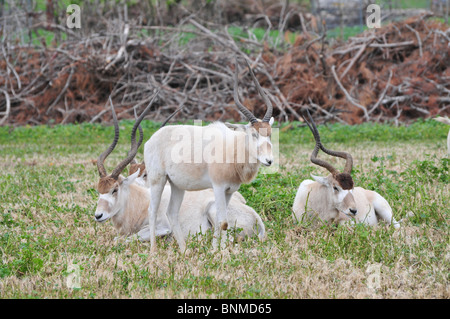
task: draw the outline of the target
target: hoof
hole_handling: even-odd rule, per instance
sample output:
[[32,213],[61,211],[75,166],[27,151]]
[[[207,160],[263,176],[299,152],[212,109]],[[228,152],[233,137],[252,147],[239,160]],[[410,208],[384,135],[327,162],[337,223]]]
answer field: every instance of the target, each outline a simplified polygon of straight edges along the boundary
[[228,223],[226,222],[222,222],[221,225],[221,230],[227,230],[228,228]]

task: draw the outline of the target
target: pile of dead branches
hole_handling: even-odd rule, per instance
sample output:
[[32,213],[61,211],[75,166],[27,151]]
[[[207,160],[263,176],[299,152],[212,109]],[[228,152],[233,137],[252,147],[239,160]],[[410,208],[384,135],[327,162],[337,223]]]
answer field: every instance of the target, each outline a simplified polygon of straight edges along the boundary
[[[109,121],[111,117],[107,103],[110,95],[120,118],[132,118],[135,109],[139,112],[145,108],[154,92],[159,91],[158,98],[149,117],[156,120],[162,120],[180,106],[185,106],[177,118],[184,118],[208,120],[225,119],[241,120],[241,114],[236,110],[233,100],[234,68],[235,56],[239,56],[253,62],[242,50],[261,51],[262,45],[255,40],[231,36],[227,31],[214,33],[193,19],[184,21],[188,26],[168,27],[164,26],[144,27],[123,23],[112,25],[104,35],[95,34],[85,39],[75,37],[56,48],[21,46],[5,42],[1,43],[3,59],[0,63],[0,79],[1,95],[0,106],[1,124],[29,124]],[[241,69],[239,83],[243,97],[256,94],[248,71]],[[239,46],[235,43],[238,38]]]
[[159,89],[159,95],[148,118],[161,121],[180,106],[185,106],[175,119],[230,120],[240,121],[244,119],[234,106],[233,93],[235,56],[240,60],[239,86],[242,102],[259,117],[264,113],[263,104],[242,61],[247,58],[275,105],[274,115],[278,121],[300,120],[300,108],[311,107],[318,121],[338,121],[351,124],[365,121],[388,120],[406,121],[414,118],[449,114],[450,97],[449,42],[450,31],[438,22],[417,18],[393,24],[351,39],[342,45],[329,45],[324,34],[318,35],[316,30],[308,29],[308,21],[302,21],[303,32],[287,51],[266,43],[271,40],[266,35],[264,44],[251,37],[247,38],[231,35],[226,28],[202,24],[192,18],[186,18],[177,27],[157,26],[141,26],[123,22],[110,25],[107,31],[82,38],[69,34],[70,38],[57,47],[38,47],[19,45],[6,41],[1,42],[0,79],[0,124],[28,124],[111,121],[107,100],[111,96],[120,118],[133,118],[134,108],[138,113],[144,109],[155,91]]
[[400,22],[394,23],[382,28],[367,31],[360,36],[352,38],[342,45],[328,47],[323,37],[319,37],[306,33],[299,37],[292,49],[281,57],[277,57],[272,54],[264,55],[267,65],[274,65],[273,76],[277,79],[276,83],[294,110],[306,106],[310,106],[317,110],[317,116],[322,115],[325,119],[331,119],[352,124],[367,121],[378,121],[383,120],[406,121],[422,117],[450,114],[450,45],[450,30],[443,24],[432,20],[416,17]]

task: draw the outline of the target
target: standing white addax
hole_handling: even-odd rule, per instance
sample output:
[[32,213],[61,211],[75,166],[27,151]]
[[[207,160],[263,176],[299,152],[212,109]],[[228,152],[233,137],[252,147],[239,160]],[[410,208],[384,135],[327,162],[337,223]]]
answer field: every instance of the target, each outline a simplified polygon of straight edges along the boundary
[[[386,199],[376,192],[359,187],[355,187],[351,175],[353,160],[351,154],[344,152],[339,152],[326,149],[321,143],[319,132],[308,110],[308,116],[311,124],[302,116],[312,132],[315,138],[316,144],[310,158],[311,162],[327,169],[331,174],[326,177],[322,177],[311,175],[314,180],[304,180],[299,187],[293,205],[294,219],[299,221],[306,216],[316,218],[328,222],[339,224],[351,221],[373,225],[377,225],[379,220],[383,220],[388,224],[393,224],[395,228],[400,227],[399,223],[393,218],[392,210]],[[338,172],[330,163],[317,158],[319,149],[329,155],[346,159],[346,163],[343,173]]]
[[[110,219],[119,235],[131,236],[136,234],[139,240],[149,240],[148,219],[148,208],[150,204],[150,191],[145,185],[145,164],[133,164],[134,158],[130,163],[130,169],[135,171],[126,178],[119,175],[116,182],[104,193],[100,195],[95,213],[95,220],[101,224]],[[214,199],[214,194],[210,188],[203,191],[187,192],[181,207],[179,218],[184,239],[191,235],[199,233],[205,233],[214,226],[216,210]],[[236,239],[243,239],[248,236],[258,235],[260,241],[265,239],[265,227],[260,217],[246,202],[240,193],[235,192],[231,198],[228,210],[230,225],[240,230],[236,235]],[[162,195],[161,204],[157,214],[156,236],[168,236],[172,232],[165,213],[169,203],[170,193],[170,186],[167,184]],[[138,126],[140,134],[139,141],[136,145],[136,130],[132,129],[131,140],[131,148],[127,155],[127,161],[134,157],[142,141],[143,135],[142,128]],[[114,143],[108,148],[108,152],[115,148],[119,135],[117,118],[113,112],[115,131]],[[102,172],[104,159],[102,157],[99,172]]]
[[216,122],[207,126],[179,125],[164,127],[159,130],[146,142],[144,150],[144,160],[147,171],[147,183],[151,192],[151,199],[149,211],[149,222],[151,250],[156,250],[155,228],[157,212],[160,204],[161,196],[167,180],[171,187],[171,197],[167,212],[174,236],[183,252],[186,246],[179,224],[178,215],[185,191],[194,191],[212,188],[215,196],[215,204],[217,208],[213,245],[215,249],[218,245],[218,239],[228,227],[227,216],[227,206],[233,193],[238,190],[241,184],[251,182],[257,175],[260,165],[270,166],[273,162],[271,138],[271,127],[273,123],[272,112],[272,105],[268,97],[261,87],[247,61],[248,68],[258,91],[267,106],[267,110],[263,119],[259,120],[246,108],[239,102],[237,86],[238,78],[238,67],[236,58],[236,64],[234,90],[234,100],[239,110],[246,116],[251,123],[244,125]]

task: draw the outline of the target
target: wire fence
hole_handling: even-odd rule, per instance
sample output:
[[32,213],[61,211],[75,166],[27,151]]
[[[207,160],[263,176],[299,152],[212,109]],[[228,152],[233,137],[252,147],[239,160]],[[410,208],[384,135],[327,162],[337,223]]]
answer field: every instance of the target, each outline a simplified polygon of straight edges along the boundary
[[340,29],[337,35],[345,39],[345,35],[349,30],[352,34],[356,31],[362,32],[366,27],[366,18],[369,13],[367,9],[370,4],[375,4],[379,6],[381,14],[381,21],[383,24],[404,19],[412,16],[431,15],[440,18],[449,23],[450,0],[417,0],[413,1],[397,0],[310,0],[311,12],[326,22],[328,29]]

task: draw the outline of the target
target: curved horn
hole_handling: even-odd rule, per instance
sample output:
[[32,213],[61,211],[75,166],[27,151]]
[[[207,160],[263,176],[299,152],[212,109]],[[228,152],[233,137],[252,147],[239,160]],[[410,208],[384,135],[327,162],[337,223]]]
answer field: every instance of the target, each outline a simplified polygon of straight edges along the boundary
[[326,149],[322,144],[321,147],[322,151],[328,154],[329,155],[342,158],[346,160],[346,162],[343,173],[351,174],[353,164],[353,160],[351,155],[349,153],[345,152],[338,151],[334,151]]
[[265,122],[269,122],[272,116],[273,111],[273,107],[271,102],[267,95],[264,91],[260,85],[260,84],[256,78],[252,69],[248,61],[245,58],[245,62],[246,62],[250,72],[252,78],[260,95],[263,99],[267,107],[267,108],[266,112],[262,121]]
[[164,121],[160,127],[161,128],[165,126],[170,120],[172,118],[183,109],[185,105],[183,101],[183,104],[178,108]]
[[97,162],[97,166],[99,174],[101,178],[105,177],[107,175],[106,170],[104,166],[104,162],[106,158],[114,149],[119,139],[119,127],[116,114],[114,108],[111,98],[109,96],[109,100],[111,107],[113,117],[115,134],[114,139],[111,145],[98,157]]
[[238,65],[237,56],[235,59],[235,69],[234,90],[234,95],[233,95],[235,103],[237,107],[246,117],[250,122],[252,124],[256,123],[258,121],[256,117],[243,105],[241,103],[239,100],[238,93]]
[[[346,162],[343,173],[351,174],[353,164],[353,160],[351,154],[341,151],[336,151],[330,150],[326,148],[320,143],[320,149],[325,153],[332,156],[342,158],[346,160]],[[317,133],[317,135],[319,134],[315,125],[314,121],[312,121],[312,122]],[[312,120],[311,116],[308,111],[309,118]]]
[[[132,143],[132,145],[128,154],[126,158],[118,164],[111,174],[111,178],[118,179],[119,175],[125,168],[134,158],[138,150],[139,145],[135,143]],[[132,140],[135,139],[135,136],[137,128],[139,127],[141,122],[146,115],[150,109],[153,103],[160,91],[160,89],[157,90],[157,91],[151,99],[150,103],[149,104],[136,121],[132,129],[131,137],[132,135]]]
[[[316,141],[316,146],[311,156],[311,161],[316,164],[326,168],[333,174],[337,173],[336,169],[330,164],[324,161],[320,160],[316,158],[319,148],[324,152],[329,155],[342,158],[346,160],[345,167],[343,173],[351,174],[353,162],[352,156],[349,153],[330,150],[323,146],[320,140],[320,136],[314,121],[308,109],[307,108],[307,112],[310,122],[311,120],[311,126],[302,113],[302,116],[312,132]],[[320,165],[325,163],[327,166]],[[321,164],[316,163],[318,160]],[[314,162],[313,159],[313,154],[314,156]]]
[[[128,156],[130,156],[131,152],[136,146],[136,135],[134,130],[131,135],[131,146],[130,150],[127,155]],[[140,136],[137,144],[137,148],[138,150],[143,141],[143,130],[140,124],[138,127],[138,128]],[[136,108],[134,108],[134,112],[135,120],[136,121],[138,117],[137,118]],[[136,162],[134,157],[130,163],[131,164],[135,164]]]
[[329,163],[323,160],[317,158],[318,152],[322,147],[321,141],[320,140],[320,136],[313,120],[308,110],[307,109],[308,116],[311,122],[311,125],[306,119],[303,114],[302,112],[301,115],[313,134],[316,144],[310,158],[311,162],[322,167],[326,168],[330,173],[334,175],[338,173],[336,169]]
[[[138,149],[141,145],[143,141],[143,130],[141,125],[139,124],[138,128],[140,136],[139,139],[137,146]],[[134,109],[135,121],[136,121],[138,117],[137,116],[136,109]],[[135,141],[135,134],[132,134],[132,143],[134,139],[134,143]]]

